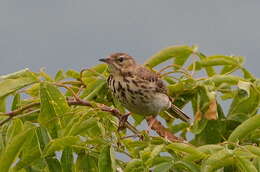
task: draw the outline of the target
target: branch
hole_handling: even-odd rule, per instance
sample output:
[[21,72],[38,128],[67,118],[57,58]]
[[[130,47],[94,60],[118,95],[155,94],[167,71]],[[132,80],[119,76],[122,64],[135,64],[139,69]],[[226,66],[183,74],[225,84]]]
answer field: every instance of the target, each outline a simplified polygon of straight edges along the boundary
[[[111,113],[111,114],[119,119],[120,119],[122,115],[123,116],[118,109],[112,108],[103,104],[97,104],[97,107],[102,111]],[[68,101],[69,105],[79,105],[93,107],[88,101],[81,99],[77,98],[77,100],[72,100],[72,101],[70,100]],[[125,125],[128,129],[132,131],[134,134],[139,135],[139,131],[131,124],[128,122],[126,122]]]
[[[157,120],[152,118],[148,118],[147,120],[148,124],[153,120],[151,127],[151,129],[156,130],[157,134],[173,142],[184,142],[184,140],[180,138],[177,137],[169,131]],[[81,98],[71,89],[72,88],[61,83],[55,83],[56,86],[63,87],[70,91],[72,94],[74,98],[73,100],[67,100],[68,105],[76,105],[92,107],[93,109],[93,105],[89,102]],[[40,102],[35,102],[24,106],[16,110],[6,113],[1,114],[9,117],[5,119],[1,121],[0,122],[0,126],[1,126],[15,117],[22,114],[24,111],[36,106],[40,105]],[[97,104],[97,107],[102,111],[111,113],[111,114],[119,119],[123,116],[118,109],[114,108],[112,108],[103,104]],[[139,131],[131,124],[127,121],[126,120],[125,125],[130,131],[131,131],[139,137],[141,137]]]
[[0,122],[0,126],[1,126],[7,122],[9,121],[16,116],[21,115],[23,111],[27,110],[35,106],[40,105],[40,103],[38,102],[33,102],[35,103],[31,103],[20,108],[16,110],[6,113],[2,113],[1,115],[7,116],[9,117],[5,119]]
[[[24,106],[18,109],[7,113],[3,113],[2,115],[8,116],[8,118],[3,120],[0,122],[0,126],[1,126],[12,119],[13,118],[17,116],[22,114],[24,111],[29,109],[35,106],[40,105],[40,103],[39,102],[35,102]],[[100,110],[107,112],[109,112],[114,116],[118,118],[119,118],[123,115],[117,109],[113,108],[110,107],[103,104],[99,104],[97,105]],[[71,105],[79,105],[84,106],[93,107],[90,102],[87,101],[79,98],[78,99],[78,96],[76,100],[67,100],[68,104]],[[126,122],[126,127],[130,130],[135,134],[139,135],[139,131],[132,125],[128,122]]]
[[156,117],[148,117],[150,118],[146,118],[146,120],[149,126],[150,125],[151,125],[151,129],[155,130],[159,136],[164,137],[164,138],[169,140],[173,142],[186,142],[185,140],[181,138],[176,136],[164,127],[161,123],[161,122],[156,119],[154,118]]
[[[162,125],[159,121],[155,119],[151,127],[151,129],[155,130],[157,133],[159,135],[173,142],[183,142],[184,140],[175,136]],[[40,105],[40,103],[39,102],[35,102],[24,106],[16,110],[6,113],[2,114],[9,117],[8,118],[0,122],[0,126],[1,126],[15,117],[22,114],[24,111],[36,106]],[[123,116],[122,115],[118,109],[112,108],[103,104],[97,104],[97,107],[102,111],[111,113],[111,114],[119,119]],[[78,98],[74,100],[67,100],[68,104],[71,105],[77,105],[84,106],[93,107],[91,103],[85,100]],[[139,132],[134,126],[127,121],[126,120],[125,126],[131,131],[135,134],[139,136],[140,133]],[[153,118],[148,118],[147,120],[148,124],[149,124],[152,119]]]

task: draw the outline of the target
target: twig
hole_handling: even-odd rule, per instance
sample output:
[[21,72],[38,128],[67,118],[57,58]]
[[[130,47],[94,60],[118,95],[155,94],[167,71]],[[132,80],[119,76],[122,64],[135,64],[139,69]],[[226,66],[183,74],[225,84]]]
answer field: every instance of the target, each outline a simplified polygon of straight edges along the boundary
[[180,70],[172,70],[174,71],[167,72],[160,75],[162,77],[166,76],[173,73],[182,73],[188,77],[188,78],[192,78],[192,76],[188,73],[184,71]]
[[[155,130],[160,136],[165,138],[171,141],[176,142],[183,142],[184,140],[175,136],[169,131],[157,120],[156,119],[151,127],[151,129]],[[0,126],[1,126],[12,119],[13,118],[19,115],[22,115],[22,112],[40,104],[39,102],[35,102],[27,105],[21,108],[4,114],[6,116],[8,116],[8,118],[0,122]],[[97,107],[102,111],[111,113],[114,116],[118,118],[120,118],[123,114],[120,113],[118,109],[112,108],[103,104],[97,104]],[[85,100],[81,99],[76,99],[78,100],[69,100],[67,101],[69,105],[75,105],[84,106],[93,107],[92,104]],[[131,131],[139,137],[141,137],[139,131],[131,124],[127,121],[126,120],[125,126]],[[149,123],[149,119],[147,119],[148,124]]]
[[9,117],[7,118],[6,119],[1,121],[0,124],[0,126],[4,125],[5,123],[9,121],[13,118],[17,116],[22,114],[22,112],[26,110],[31,108],[40,104],[39,102],[33,102],[35,103],[31,103],[22,107],[18,109],[7,113],[5,113],[1,114]]
[[[113,115],[117,117],[119,120],[123,114],[121,114],[119,110],[114,108],[112,108],[103,104],[99,104],[98,106],[102,111],[109,112]],[[134,134],[139,135],[139,131],[131,124],[127,121],[126,120],[125,125],[126,127],[134,133]]]
[[72,94],[75,99],[79,99],[78,95],[74,92],[72,88],[68,86],[61,83],[54,83],[54,85],[65,88],[72,93]]
[[[23,111],[24,111],[30,108],[41,104],[39,102],[35,102],[27,105],[19,109],[6,113],[2,114],[9,117],[8,118],[0,122],[0,126],[1,126],[7,122],[9,121],[16,116],[21,115]],[[106,112],[110,112],[112,115],[117,117],[118,119],[122,115],[118,110],[107,106],[103,104],[98,104],[99,109]],[[78,98],[76,99],[78,100],[68,100],[68,104],[71,105],[79,105],[84,106],[93,107],[92,104],[85,100]],[[128,122],[126,122],[126,127],[130,130],[135,134],[139,134],[139,131],[132,125]]]
[[[75,101],[73,101],[67,102],[71,105],[82,105],[86,106],[93,107],[89,102],[80,98],[70,87],[59,83],[55,83],[55,85],[66,88],[66,89],[70,91],[75,99]],[[106,112],[110,112],[111,114],[115,116],[119,119],[120,119],[123,114],[120,113],[120,111],[114,108],[112,108],[103,104],[97,104],[97,105],[100,109],[101,110]],[[139,131],[132,125],[128,122],[126,122],[125,125],[128,129],[132,131],[133,133],[138,135],[139,133]]]
[[[173,64],[169,65],[165,67],[158,71],[160,72],[157,73],[161,73],[169,68],[174,67],[181,68],[181,66],[176,64]],[[183,70],[184,70],[184,69],[183,68]]]
[[17,108],[19,109],[3,114],[6,116],[10,116],[11,117],[16,116],[20,114],[24,111],[38,105],[40,105],[40,103],[38,102],[33,102],[35,103],[31,103],[20,108]]
[[148,117],[150,118],[146,118],[146,120],[149,126],[152,122],[151,129],[152,129],[156,131],[159,136],[160,134],[160,136],[173,142],[186,142],[185,140],[176,136],[168,130],[162,125],[160,121],[159,121],[153,117]]

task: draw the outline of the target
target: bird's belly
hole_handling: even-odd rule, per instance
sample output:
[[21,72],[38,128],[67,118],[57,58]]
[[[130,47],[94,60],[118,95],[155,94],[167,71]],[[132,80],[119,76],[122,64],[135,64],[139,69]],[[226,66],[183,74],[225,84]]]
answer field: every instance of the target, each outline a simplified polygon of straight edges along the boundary
[[170,107],[171,103],[168,96],[167,95],[162,93],[156,92],[156,89],[150,87],[150,89],[146,89],[131,83],[130,81],[128,82],[122,82],[123,78],[113,78],[113,80],[111,79],[108,84],[110,89],[115,97],[119,100],[122,105],[131,112],[139,114],[148,116],[151,115],[158,115],[161,111],[166,109]]
[[170,106],[170,102],[169,98],[165,95],[160,93],[155,93],[154,95],[143,97],[144,96],[134,95],[130,95],[127,100],[121,97],[122,98],[119,98],[120,101],[124,106],[127,109],[131,112],[142,115],[148,116],[153,115],[157,115],[162,111],[166,109]]

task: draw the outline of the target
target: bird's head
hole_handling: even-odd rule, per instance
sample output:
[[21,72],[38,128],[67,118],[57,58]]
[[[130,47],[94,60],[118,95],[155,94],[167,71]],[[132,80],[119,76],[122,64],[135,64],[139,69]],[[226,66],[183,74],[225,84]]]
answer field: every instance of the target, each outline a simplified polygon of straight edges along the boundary
[[105,58],[100,59],[100,61],[107,63],[109,65],[109,69],[111,73],[119,73],[124,70],[133,68],[136,64],[135,60],[129,55],[125,53],[114,53]]

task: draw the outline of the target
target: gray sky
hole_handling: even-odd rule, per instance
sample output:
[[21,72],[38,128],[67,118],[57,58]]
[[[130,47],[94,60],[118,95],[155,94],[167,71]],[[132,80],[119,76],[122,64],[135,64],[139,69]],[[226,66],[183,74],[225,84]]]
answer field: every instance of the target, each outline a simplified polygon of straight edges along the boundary
[[103,57],[112,52],[119,51],[127,52],[138,58],[138,62],[142,62],[148,57],[165,46],[181,44],[186,44],[190,45],[195,44],[199,46],[201,51],[207,54],[230,54],[246,56],[246,66],[257,76],[260,71],[258,59],[259,59],[260,41],[260,24],[259,20],[260,12],[260,0],[222,0],[214,1],[202,0],[190,1],[184,0],[180,1],[174,0],[109,0],[105,1],[95,0],[0,0],[0,74],[8,73],[28,67],[36,72],[41,67],[46,67],[47,71],[52,74],[60,68],[67,69],[73,68],[78,70],[98,63],[97,59]]

